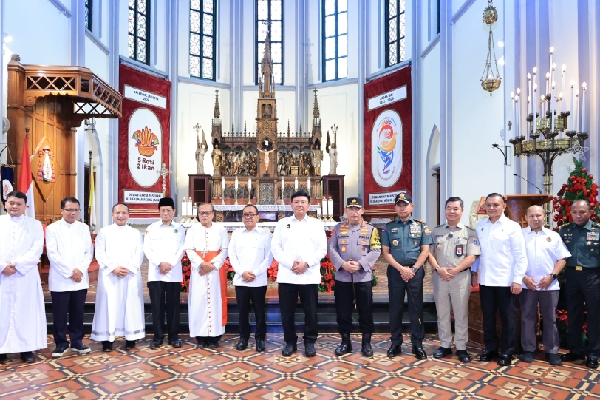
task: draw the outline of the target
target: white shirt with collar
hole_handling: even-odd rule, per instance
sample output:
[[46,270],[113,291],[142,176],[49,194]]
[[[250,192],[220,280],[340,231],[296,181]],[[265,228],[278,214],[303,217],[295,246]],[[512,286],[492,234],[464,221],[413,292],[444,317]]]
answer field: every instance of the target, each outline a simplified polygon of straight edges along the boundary
[[[320,262],[327,252],[327,239],[322,222],[306,215],[305,218],[299,221],[294,216],[282,218],[278,223],[274,231],[271,248],[274,257],[279,263],[277,283],[304,284],[319,284],[321,281]],[[291,271],[294,260],[306,262],[309,266],[303,274],[298,275]]]
[[[88,225],[77,221],[70,224],[63,219],[61,219],[49,225],[46,230],[46,243],[47,255],[50,262],[50,267],[48,279],[49,286],[49,290],[55,292],[76,291],[89,288],[89,280],[88,269],[93,257],[93,250],[91,238]],[[71,277],[75,268],[79,269],[82,273],[82,277],[81,282],[74,281]]]
[[[143,251],[149,261],[148,278],[148,282],[156,281],[173,282],[182,282],[182,268],[181,261],[184,251],[185,231],[182,225],[172,221],[170,225],[164,225],[162,221],[158,221],[148,226],[144,238]],[[171,266],[171,270],[165,274],[160,273],[160,262],[168,262]]]
[[[571,254],[566,247],[558,233],[544,227],[538,232],[532,231],[530,227],[522,229],[526,245],[526,251],[528,263],[527,269],[525,274],[537,282],[551,274],[558,260],[569,258]],[[547,290],[559,290],[559,284],[558,280],[554,280]],[[526,290],[527,288],[524,284],[522,289]],[[541,290],[538,286],[537,290]]]
[[[258,287],[267,285],[267,270],[273,259],[271,251],[271,233],[267,230],[256,227],[250,231],[245,228],[238,229],[233,232],[229,243],[228,252],[232,267],[235,271],[235,275],[233,281],[234,286],[239,286]],[[245,282],[242,277],[243,272],[247,271],[251,272],[257,277],[251,282]]]
[[481,250],[480,261],[478,270],[479,274],[479,284],[487,286],[506,287],[510,287],[512,283],[517,283],[522,286],[522,279],[527,268],[527,264],[525,244],[520,225],[503,215],[495,223],[491,223],[489,218],[484,219],[479,221],[476,226],[476,231],[480,244]]

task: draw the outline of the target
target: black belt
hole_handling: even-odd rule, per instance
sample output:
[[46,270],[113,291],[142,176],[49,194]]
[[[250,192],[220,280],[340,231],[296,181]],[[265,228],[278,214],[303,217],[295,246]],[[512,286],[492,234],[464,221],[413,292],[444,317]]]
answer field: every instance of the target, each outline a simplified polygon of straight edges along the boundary
[[588,268],[578,265],[576,266],[567,266],[568,268],[573,269],[578,272],[581,272],[585,270],[591,270],[596,269],[599,267]]

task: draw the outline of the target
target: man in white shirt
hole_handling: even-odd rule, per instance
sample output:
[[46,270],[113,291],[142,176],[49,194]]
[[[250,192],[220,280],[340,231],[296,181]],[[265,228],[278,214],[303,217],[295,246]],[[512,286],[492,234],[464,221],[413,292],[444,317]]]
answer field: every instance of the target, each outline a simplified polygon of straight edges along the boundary
[[559,346],[559,338],[556,323],[556,310],[559,298],[559,284],[557,280],[558,275],[566,265],[566,258],[571,256],[558,233],[543,227],[545,219],[545,212],[541,206],[532,206],[528,208],[526,216],[528,227],[522,229],[526,245],[526,250],[528,265],[525,275],[522,279],[524,286],[520,295],[521,317],[521,342],[524,353],[518,358],[525,362],[533,362],[534,352],[537,346],[536,341],[536,322],[539,303],[543,324],[543,341],[546,360],[552,365],[562,365],[558,352]]
[[213,223],[214,209],[210,203],[199,204],[198,210],[199,224],[195,224],[187,231],[184,246],[192,267],[188,297],[190,337],[196,337],[199,348],[205,348],[216,349],[219,345],[220,336],[224,333],[227,320],[227,305],[226,272],[222,267],[228,255],[229,240],[227,230],[220,224]]
[[233,281],[236,291],[236,299],[239,312],[239,319],[240,339],[236,346],[236,350],[243,350],[247,348],[250,335],[249,313],[251,301],[256,321],[256,330],[255,335],[257,352],[265,352],[266,320],[266,310],[265,297],[267,289],[267,270],[273,259],[271,251],[271,235],[269,231],[261,228],[256,228],[259,217],[258,209],[253,204],[248,204],[243,210],[242,215],[245,228],[235,230],[232,235],[228,250],[231,264],[235,272]]
[[40,222],[25,215],[27,197],[23,192],[13,191],[7,194],[6,207],[8,214],[0,216],[0,364],[7,361],[7,353],[21,353],[21,359],[28,363],[33,363],[35,359],[33,350],[47,348],[46,316],[44,306],[44,300],[38,268],[38,262],[43,251],[44,239],[44,232]]
[[297,349],[297,339],[295,322],[294,318],[299,294],[305,317],[304,336],[305,354],[308,358],[316,355],[315,344],[318,335],[317,316],[318,286],[321,281],[320,262],[327,252],[327,240],[323,225],[320,221],[307,215],[310,204],[310,195],[304,190],[299,190],[291,196],[293,216],[282,218],[278,223],[274,231],[271,248],[274,257],[279,263],[279,267],[277,281],[279,285],[279,298],[284,334],[285,346],[282,351],[283,356],[291,356]]
[[181,261],[184,249],[185,233],[183,226],[173,221],[175,213],[175,204],[172,198],[166,197],[160,199],[158,206],[161,220],[148,226],[144,238],[143,251],[149,261],[148,278],[147,284],[151,303],[154,338],[150,345],[151,350],[162,346],[164,338],[163,328],[166,310],[167,323],[168,343],[175,348],[180,348],[182,343],[178,336],[180,324],[180,299],[182,275],[182,268]]
[[125,350],[129,350],[135,348],[135,341],[145,336],[145,321],[141,272],[140,268],[143,258],[142,243],[140,231],[127,225],[129,214],[128,206],[122,203],[117,203],[112,210],[112,216],[115,223],[100,230],[95,242],[96,258],[99,264],[98,283],[91,339],[102,342],[104,351],[108,352],[113,350],[113,344],[116,336],[124,336],[126,340]]
[[46,243],[47,255],[50,262],[50,268],[48,280],[52,299],[53,325],[53,334],[56,347],[52,353],[52,357],[61,357],[69,350],[69,343],[67,336],[67,314],[69,315],[68,326],[71,348],[81,354],[86,354],[90,352],[90,348],[82,343],[84,333],[83,328],[84,308],[89,282],[88,269],[93,257],[93,250],[89,227],[85,224],[77,221],[80,210],[80,202],[74,197],[67,197],[61,201],[61,213],[63,218],[49,225],[46,230]]
[[[480,297],[482,308],[485,350],[481,354],[479,360],[488,362],[499,357],[498,364],[502,366],[510,366],[516,346],[516,330],[514,312],[515,295],[519,294],[522,289],[522,280],[527,267],[525,244],[520,225],[503,215],[506,205],[503,195],[496,193],[491,193],[486,197],[485,208],[488,218],[479,221],[476,226],[476,231],[481,248],[480,264],[478,269],[480,288]],[[501,354],[498,354],[498,339],[496,329],[496,314],[498,310],[502,321],[502,333]]]

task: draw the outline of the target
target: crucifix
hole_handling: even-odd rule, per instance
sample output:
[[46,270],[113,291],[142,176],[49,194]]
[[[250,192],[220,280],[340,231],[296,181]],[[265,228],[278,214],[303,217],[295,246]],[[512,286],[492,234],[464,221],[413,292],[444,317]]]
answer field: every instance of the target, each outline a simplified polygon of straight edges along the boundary
[[171,172],[170,170],[166,168],[166,163],[162,163],[162,168],[157,172],[161,175],[162,179],[162,193],[163,197],[166,197],[166,178]]

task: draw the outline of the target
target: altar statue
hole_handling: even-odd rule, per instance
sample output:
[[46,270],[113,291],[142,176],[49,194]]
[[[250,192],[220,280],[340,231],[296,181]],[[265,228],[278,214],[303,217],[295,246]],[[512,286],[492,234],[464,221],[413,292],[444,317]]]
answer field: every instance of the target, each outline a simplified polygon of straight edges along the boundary
[[314,175],[319,176],[321,175],[321,162],[323,159],[323,151],[319,149],[318,145],[316,143],[311,150],[311,159],[314,170]]
[[330,162],[330,169],[329,174],[332,175],[337,175],[336,170],[338,163],[338,159],[337,161],[338,156],[338,152],[335,143],[333,143],[330,148],[329,150]]
[[205,143],[201,143],[199,139],[198,138],[198,142],[196,154],[197,170],[197,174],[204,174],[204,157],[208,149],[208,145]]
[[214,175],[217,176],[221,175],[222,161],[222,152],[219,148],[219,144],[215,142],[213,151],[211,155],[212,160],[214,169]]

